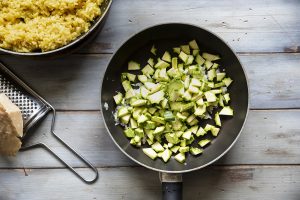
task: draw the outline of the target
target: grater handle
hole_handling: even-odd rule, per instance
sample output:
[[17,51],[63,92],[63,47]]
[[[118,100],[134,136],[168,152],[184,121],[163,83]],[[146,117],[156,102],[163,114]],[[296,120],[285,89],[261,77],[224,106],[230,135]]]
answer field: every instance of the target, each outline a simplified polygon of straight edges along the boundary
[[45,149],[49,152],[55,157],[63,164],[67,167],[78,177],[83,181],[89,184],[91,184],[95,182],[98,178],[98,170],[88,161],[84,158],[78,153],[63,141],[58,137],[60,141],[61,142],[79,158],[85,163],[95,172],[95,176],[93,179],[89,180],[88,180],[83,177],[70,165],[65,161],[58,155],[49,147],[45,144],[43,143],[39,143],[24,147],[21,148],[21,151],[26,151],[35,148],[40,148],[38,147]]
[[50,148],[45,144],[43,143],[39,143],[24,147],[21,148],[22,151],[25,151],[34,148],[40,147],[45,149],[58,159],[59,161],[67,167],[77,176],[83,181],[89,184],[93,183],[97,180],[99,176],[97,168],[95,167],[87,160],[74,149],[71,147],[58,136],[54,131],[56,119],[56,110],[50,105],[48,105],[50,110],[52,110],[52,115],[53,115],[52,119],[51,128],[51,132],[55,137],[58,140],[78,158],[82,161],[94,171],[95,175],[93,179],[89,180],[86,179],[76,172],[77,171],[59,156]]

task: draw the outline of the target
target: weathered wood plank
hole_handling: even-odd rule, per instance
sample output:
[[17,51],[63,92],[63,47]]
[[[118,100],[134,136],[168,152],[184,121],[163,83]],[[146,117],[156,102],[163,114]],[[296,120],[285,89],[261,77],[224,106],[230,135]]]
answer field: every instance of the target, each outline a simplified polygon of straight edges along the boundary
[[[0,59],[6,63],[21,77],[56,108],[62,110],[96,110],[100,109],[100,97],[99,93],[101,80],[111,55],[73,55],[65,58],[61,58],[50,60],[36,60],[24,59],[7,56],[0,56]],[[300,108],[300,72],[299,68],[300,58],[300,54],[283,54],[240,54],[239,56],[245,67],[250,83],[250,101],[252,109],[275,108]]]
[[[290,111],[251,111],[247,123],[239,140],[226,156],[217,163],[226,165],[241,164],[300,164],[300,130],[298,123],[300,120],[300,110],[292,110]],[[137,165],[125,157],[113,143],[105,129],[100,113],[96,112],[59,112],[58,116],[56,132],[72,146],[98,167],[109,166],[130,166]],[[20,168],[25,167],[32,168],[61,167],[62,165],[49,155],[42,150],[31,150],[33,151],[19,153],[17,157],[8,159],[0,158],[0,168]],[[50,120],[48,117],[46,122],[37,129],[32,132],[31,143],[42,140],[50,146],[65,159],[74,166],[81,167],[85,166],[72,156],[68,151],[64,150],[58,142],[54,140],[52,136],[47,134]]]
[[[161,198],[161,188],[157,173],[140,167],[136,168],[99,168],[100,178],[94,185],[87,185],[82,182],[65,169],[48,169],[50,170],[38,169],[26,170],[26,176],[23,170],[0,170],[0,198],[7,200],[25,200],[29,199],[33,200],[46,199],[52,200],[57,199],[98,199],[115,200],[119,199],[130,200],[137,200],[141,199],[150,200]],[[186,200],[204,199],[211,200],[253,199],[276,200],[288,199],[293,200],[299,199],[300,194],[299,190],[300,184],[300,166],[292,166],[278,167],[211,167],[184,175],[184,186],[183,195]],[[80,169],[80,173],[86,173],[87,169]]]
[[94,42],[80,52],[107,53],[115,52],[119,45],[132,35],[147,27],[160,23],[179,22],[190,23],[204,27],[214,32],[223,38],[238,52],[300,52],[300,32],[298,12],[300,8],[300,2],[296,0],[292,0],[283,3],[281,0],[275,0],[271,1],[265,0],[256,0],[245,3],[241,0],[232,2],[230,1],[211,1],[207,0],[203,1],[194,0],[177,2],[171,0],[159,1],[145,1],[133,0],[128,4],[121,0],[117,0],[113,3],[111,11],[104,29]]

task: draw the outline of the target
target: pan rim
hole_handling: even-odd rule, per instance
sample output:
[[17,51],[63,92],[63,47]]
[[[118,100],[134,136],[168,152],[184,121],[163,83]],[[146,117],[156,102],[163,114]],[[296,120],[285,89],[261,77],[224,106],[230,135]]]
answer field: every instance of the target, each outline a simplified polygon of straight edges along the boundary
[[246,114],[241,128],[239,132],[231,144],[218,156],[214,159],[200,166],[185,170],[164,170],[155,168],[145,164],[139,161],[124,151],[124,149],[117,143],[112,135],[109,130],[104,117],[103,111],[101,111],[101,115],[104,120],[104,124],[107,131],[109,135],[115,144],[126,156],[139,165],[151,170],[163,173],[177,174],[178,173],[186,173],[198,170],[210,165],[218,160],[226,154],[234,145],[236,143],[242,132],[246,123],[248,117],[249,111],[250,100],[249,96],[249,84],[248,77],[245,70],[243,65],[236,53],[228,43],[220,37],[207,29],[194,24],[188,23],[176,22],[172,22],[170,23],[161,23],[150,26],[147,27],[143,29],[132,35],[122,43],[121,44],[113,54],[109,61],[104,74],[103,78],[101,82],[100,103],[100,110],[102,107],[102,95],[104,78],[108,69],[109,65],[114,58],[118,52],[120,48],[125,45],[128,41],[132,40],[135,36],[143,32],[156,27],[170,25],[178,25],[191,26],[205,31],[214,36],[224,43],[232,52],[237,59],[240,65],[245,76],[245,78],[247,86],[247,101],[248,99]]
[[23,56],[29,56],[27,57],[36,56],[43,56],[48,55],[62,51],[69,48],[70,47],[74,46],[74,45],[88,37],[99,25],[104,19],[108,13],[109,9],[110,10],[113,0],[104,0],[109,2],[108,3],[107,6],[103,13],[97,21],[90,27],[88,31],[83,34],[79,36],[74,40],[67,44],[58,48],[49,51],[41,52],[18,52],[6,49],[0,48],[0,52],[2,52],[10,55]]

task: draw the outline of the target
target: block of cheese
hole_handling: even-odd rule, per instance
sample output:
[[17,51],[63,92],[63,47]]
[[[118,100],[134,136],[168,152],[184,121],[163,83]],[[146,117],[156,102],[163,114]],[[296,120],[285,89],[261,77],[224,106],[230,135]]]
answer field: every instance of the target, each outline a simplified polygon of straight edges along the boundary
[[23,135],[23,121],[21,112],[19,108],[14,104],[10,101],[10,100],[5,94],[1,93],[0,96],[0,106],[2,106],[8,115],[12,122],[12,123],[16,130],[19,137],[22,137]]
[[15,155],[19,150],[22,144],[19,137],[23,136],[23,122],[21,113],[19,108],[12,103],[7,97],[0,94],[0,154],[5,155]]

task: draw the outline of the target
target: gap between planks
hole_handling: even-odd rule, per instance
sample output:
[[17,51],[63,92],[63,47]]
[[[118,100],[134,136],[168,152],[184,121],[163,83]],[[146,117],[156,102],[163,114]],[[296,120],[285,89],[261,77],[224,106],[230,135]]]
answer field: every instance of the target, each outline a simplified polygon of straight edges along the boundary
[[[267,111],[272,111],[276,112],[287,111],[300,111],[300,107],[298,108],[256,108],[254,109],[250,108],[249,111],[262,111],[260,112]],[[83,112],[81,113],[90,112],[102,112],[102,110],[93,109],[89,110],[68,110],[60,109],[56,109],[56,112],[77,112],[75,113]]]
[[[260,168],[264,168],[262,169],[271,168],[299,168],[300,166],[300,164],[243,164],[223,165],[216,165],[212,164],[202,169],[194,170],[195,171],[196,171],[209,168],[216,169],[241,169]],[[65,167],[28,167],[30,168],[24,167],[18,167],[16,168],[0,168],[0,170],[14,170],[21,169],[19,170],[26,169],[33,169],[37,170],[42,169],[48,169],[50,170],[55,169],[53,170],[60,169],[69,169]],[[142,166],[102,166],[104,167],[99,166],[95,166],[95,168],[100,169],[109,169],[128,168],[141,168],[148,169]],[[91,168],[85,167],[72,167],[75,169],[89,169]]]

